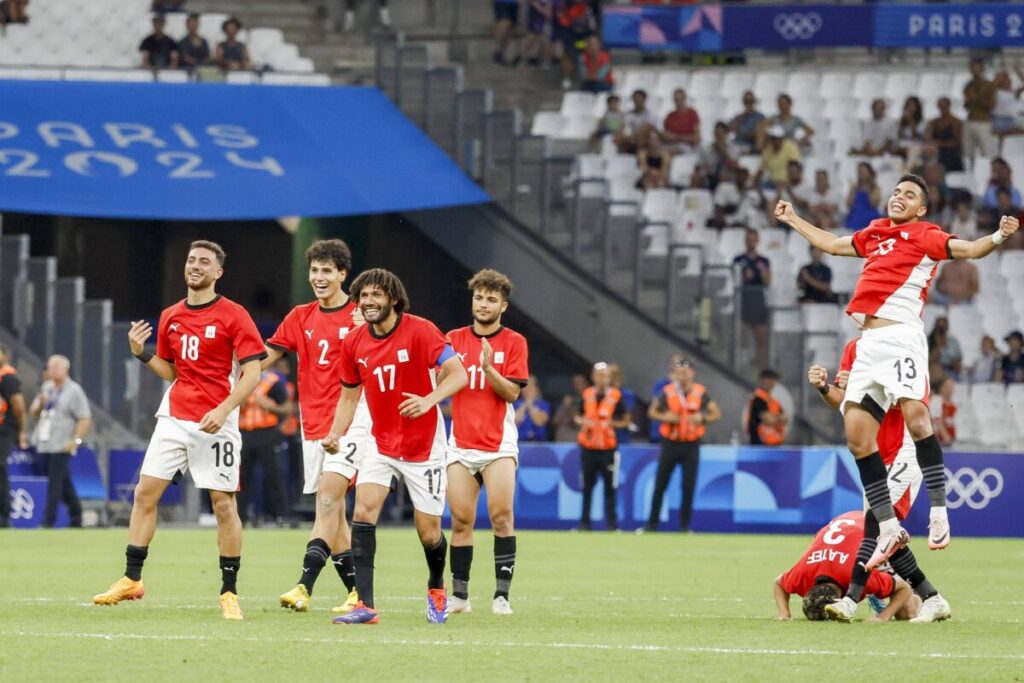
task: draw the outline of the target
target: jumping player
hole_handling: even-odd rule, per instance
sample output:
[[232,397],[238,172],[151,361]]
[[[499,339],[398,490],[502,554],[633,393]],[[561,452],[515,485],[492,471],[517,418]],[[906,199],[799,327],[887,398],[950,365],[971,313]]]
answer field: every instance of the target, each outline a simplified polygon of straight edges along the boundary
[[[224,619],[243,620],[236,587],[242,543],[242,525],[238,515],[235,496],[239,483],[241,439],[237,424],[239,406],[253,390],[260,379],[260,361],[267,355],[253,320],[241,306],[215,293],[216,282],[222,277],[225,253],[217,243],[197,240],[191,244],[184,271],[188,297],[163,311],[158,322],[156,355],[143,347],[154,331],[146,321],[133,322],[128,334],[131,352],[155,374],[171,384],[157,411],[157,424],[142,464],[131,515],[125,575],[92,601],[102,606],[142,598],[145,591],[140,575],[157,522],[157,505],[167,486],[189,470],[197,488],[208,489],[217,523],[222,581],[220,604]],[[236,361],[241,371],[237,379],[233,368]]]
[[298,384],[302,429],[302,444],[305,494],[316,494],[315,521],[302,561],[302,573],[297,586],[279,597],[280,605],[300,612],[309,610],[314,585],[329,556],[349,594],[345,604],[332,610],[338,613],[348,612],[358,601],[355,584],[350,531],[346,519],[345,496],[355,477],[369,434],[369,414],[362,400],[341,452],[327,456],[321,443],[330,431],[341,390],[339,356],[343,339],[363,321],[355,303],[341,288],[351,269],[351,252],[344,240],[332,239],[314,242],[306,252],[309,282],[316,300],[296,307],[286,316],[274,334],[267,342],[268,358],[262,362],[265,368],[290,351],[298,354]]
[[779,200],[774,216],[794,229],[816,247],[832,255],[866,258],[865,265],[847,310],[864,328],[842,406],[848,446],[856,459],[868,503],[880,524],[878,546],[866,566],[871,569],[908,542],[909,537],[896,520],[886,483],[887,473],[878,451],[877,436],[880,422],[891,405],[898,404],[914,441],[916,453],[930,500],[929,548],[942,549],[949,544],[950,533],[945,504],[945,479],[941,447],[933,432],[928,408],[924,402],[928,385],[928,349],[921,316],[930,283],[940,260],[956,258],[983,258],[1019,229],[1018,218],[1003,216],[998,232],[973,241],[961,240],[922,220],[928,209],[928,191],[925,181],[916,175],[904,175],[893,190],[887,204],[888,218],[878,219],[854,235],[840,237],[816,227],[798,216],[789,202]]
[[[899,408],[894,406],[886,414],[881,423],[877,437],[880,455],[889,473],[887,480],[891,499],[897,519],[902,521],[906,518],[917,496],[923,477],[916,458],[916,449]],[[923,602],[914,622],[943,621],[951,616],[950,606],[921,570],[911,549],[907,546],[896,551],[889,560],[893,569],[907,581]],[[869,573],[864,566],[875,550],[878,524],[870,510],[865,515],[865,531],[857,556],[849,586],[842,600],[825,607],[827,618],[845,621],[851,620],[862,597]],[[856,357],[858,339],[853,339],[845,346],[836,383],[829,384],[825,368],[815,365],[808,369],[808,380],[821,394],[825,403],[838,410],[844,399],[847,379]]]
[[528,347],[525,338],[501,324],[502,314],[507,310],[513,285],[505,275],[487,268],[475,274],[468,284],[472,297],[473,324],[450,332],[448,336],[457,355],[467,366],[470,386],[454,395],[452,409],[452,433],[449,440],[448,496],[452,517],[451,560],[453,583],[448,612],[471,612],[468,585],[473,554],[473,531],[481,485],[487,488],[488,512],[494,536],[494,561],[496,588],[492,601],[492,613],[510,616],[509,590],[515,567],[516,539],[514,533],[513,504],[518,453],[518,432],[513,404],[528,381]]
[[[394,478],[402,478],[413,502],[415,527],[422,543],[429,571],[427,603],[427,621],[444,624],[447,616],[447,598],[443,584],[448,545],[441,529],[446,487],[446,456],[444,426],[437,404],[468,385],[468,376],[446,337],[431,322],[408,313],[409,301],[403,284],[394,274],[382,269],[372,269],[359,275],[350,288],[367,323],[346,336],[339,356],[342,390],[333,425],[322,445],[329,454],[338,452],[356,411],[362,386],[372,420],[376,449],[369,449],[360,465],[352,529],[352,540],[359,602],[352,611],[333,620],[339,624],[376,623],[379,618],[374,606],[374,562],[376,547],[376,523]],[[436,368],[441,370],[441,381],[435,382]]]

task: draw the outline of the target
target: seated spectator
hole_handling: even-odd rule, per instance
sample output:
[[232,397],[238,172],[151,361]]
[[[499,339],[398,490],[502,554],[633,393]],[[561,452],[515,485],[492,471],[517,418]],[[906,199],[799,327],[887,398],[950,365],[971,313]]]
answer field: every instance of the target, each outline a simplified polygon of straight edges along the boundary
[[[725,227],[752,227],[758,230],[769,226],[765,213],[768,203],[760,189],[752,183],[749,171],[741,166],[736,171],[733,181],[720,182],[714,190],[713,197],[715,212],[710,224],[714,227],[721,229]],[[762,223],[757,220],[758,216],[766,218]]]
[[797,277],[797,287],[799,291],[799,303],[836,303],[838,299],[831,289],[832,273],[830,267],[823,263],[822,259],[824,251],[812,246],[810,248],[811,262],[803,266],[800,270]]
[[[1006,215],[1019,217],[1021,210],[1020,206],[1013,201],[1011,193],[1005,188],[1000,188],[995,192],[996,206],[991,208],[983,208],[979,213],[979,223],[986,231],[993,231],[997,229],[1002,216]],[[1015,234],[1004,244],[1003,249],[1012,248],[1019,248],[1017,235]]]
[[231,17],[223,22],[222,29],[227,38],[216,46],[216,64],[226,71],[241,70],[248,70],[252,68],[248,50],[245,44],[237,40],[237,35],[243,26],[238,19]]
[[928,337],[929,348],[939,350],[938,362],[943,372],[948,374],[955,378],[959,378],[961,370],[962,360],[961,346],[956,338],[950,334],[948,317],[943,316],[936,319],[933,329]]
[[1020,192],[1013,186],[1012,169],[1002,157],[995,157],[991,163],[991,178],[982,200],[982,206],[986,208],[995,208],[999,205],[997,194],[1000,189],[1006,190],[1010,195],[1011,205],[1018,208],[1022,205]]
[[200,14],[192,13],[187,17],[186,24],[187,35],[181,39],[178,46],[181,67],[191,70],[203,66],[209,65],[211,56],[209,44],[198,32],[199,28]]
[[637,151],[637,158],[638,166],[641,172],[641,176],[637,183],[638,189],[648,190],[668,187],[669,174],[672,154],[663,146],[659,134],[654,130],[649,130],[644,145]]
[[700,143],[700,121],[698,113],[692,108],[688,106],[686,94],[683,89],[676,89],[673,94],[673,100],[675,107],[666,117],[663,124],[663,140],[674,153],[687,152],[697,148]]
[[980,286],[978,269],[969,259],[954,259],[943,263],[935,283],[934,302],[940,305],[970,303],[977,296]]
[[27,13],[27,7],[30,0],[3,0],[0,3],[0,26],[7,24],[26,24],[29,20]]
[[590,5],[584,0],[564,0],[561,7],[557,12],[555,23],[555,32],[562,48],[562,63],[563,77],[562,86],[564,90],[568,90],[571,86],[572,75],[575,70],[581,43],[585,45],[587,38],[595,32],[597,26],[596,18]]
[[950,377],[946,377],[941,382],[933,383],[933,389],[930,408],[934,432],[943,448],[952,446],[956,439],[956,428],[955,419],[957,408],[953,401],[953,394],[957,383]]
[[740,166],[737,160],[739,149],[737,145],[729,139],[729,127],[722,121],[715,124],[714,135],[714,140],[701,148],[698,165],[707,179],[707,183],[702,185],[714,190],[720,182],[724,182],[732,180]]
[[587,48],[584,52],[583,57],[584,74],[580,90],[592,92],[607,92],[613,89],[615,83],[611,65],[610,53],[602,49],[600,38],[592,34],[587,40]]
[[653,113],[646,107],[647,97],[646,91],[639,89],[632,93],[633,108],[624,115],[624,124],[616,134],[615,139],[620,153],[631,154],[636,153],[641,142],[645,141],[650,130],[656,130],[657,120]]
[[886,101],[880,98],[872,101],[872,118],[862,124],[862,138],[859,146],[850,149],[850,154],[872,157],[894,152],[896,148],[897,130],[896,122],[886,118]]
[[954,191],[946,182],[946,170],[937,162],[929,162],[924,165],[921,174],[928,187],[929,201],[928,221],[945,225],[951,217],[949,213],[954,196]]
[[831,185],[828,171],[824,169],[818,169],[815,173],[815,184],[808,197],[809,211],[809,220],[815,225],[823,229],[830,229],[838,227],[839,208],[843,200],[839,189]]
[[596,128],[591,137],[591,142],[595,143],[607,135],[611,135],[616,136],[624,125],[624,115],[621,109],[621,99],[618,95],[612,94],[606,97],[606,110],[603,116],[599,120]]
[[179,56],[177,43],[164,33],[166,21],[162,15],[157,15],[152,18],[153,33],[146,37],[139,46],[143,66],[157,68],[177,68]]
[[184,5],[186,4],[186,0],[152,0],[151,7],[151,11],[157,13],[179,12],[184,11]]
[[520,441],[548,441],[548,426],[551,416],[551,405],[543,399],[538,381],[536,376],[531,375],[526,386],[523,387],[520,397],[513,405]]
[[775,188],[777,193],[775,203],[781,199],[791,202],[797,210],[802,212],[807,210],[809,206],[809,192],[803,182],[803,166],[801,162],[794,160],[787,163],[787,175],[785,181],[781,183],[775,182]]
[[554,0],[530,0],[529,5],[527,24],[528,33],[522,51],[528,65],[537,67],[541,66],[541,60],[551,60],[552,44],[550,39],[554,10]]
[[759,136],[760,123],[765,119],[765,115],[756,110],[755,106],[757,101],[755,96],[750,90],[743,93],[743,111],[732,119],[729,125],[731,131],[734,135],[735,140],[744,153],[751,154],[760,151]]
[[[1014,89],[1009,75],[1005,70],[997,73],[993,81],[996,87],[996,98],[992,123],[993,133],[999,136],[1004,136],[1024,134],[1024,123],[1020,114],[1020,96],[1024,89],[1024,84],[1019,88]],[[1018,74],[1024,78],[1024,74],[1018,66]]]
[[906,160],[905,168],[913,168],[920,153],[924,136],[923,113],[921,101],[917,96],[910,96],[906,100],[897,126],[895,152],[903,156]]
[[859,230],[865,227],[873,220],[882,216],[878,209],[881,202],[881,190],[877,183],[876,174],[870,163],[860,162],[857,167],[857,180],[851,187],[847,200],[848,210],[844,225],[849,229]]
[[981,383],[997,381],[997,377],[1001,366],[1002,357],[998,350],[992,337],[984,334],[980,343],[980,354],[970,369],[969,376],[971,383]]
[[929,121],[925,129],[924,140],[926,144],[937,148],[938,154],[937,161],[944,167],[947,172],[959,172],[964,170],[963,157],[963,122],[951,112],[951,100],[947,97],[942,97],[938,101],[939,116]]
[[949,226],[949,232],[956,235],[962,239],[972,240],[979,237],[978,230],[977,219],[971,203],[970,199],[962,198],[955,201],[953,205],[954,211],[954,215]]
[[1024,382],[1024,345],[1024,335],[1018,329],[1008,335],[1005,339],[1009,347],[1008,353],[1002,357],[996,379],[1007,384]]
[[760,148],[764,147],[764,141],[767,136],[767,131],[772,128],[778,126],[782,128],[785,138],[795,142],[802,147],[809,147],[811,138],[815,132],[802,118],[792,113],[792,98],[784,93],[779,95],[777,101],[778,113],[762,122],[761,127],[762,131]]
[[790,161],[801,161],[801,151],[794,141],[786,136],[786,130],[780,125],[772,125],[765,132],[767,140],[761,151],[761,175],[764,183],[768,185],[785,184],[788,178],[788,166]]

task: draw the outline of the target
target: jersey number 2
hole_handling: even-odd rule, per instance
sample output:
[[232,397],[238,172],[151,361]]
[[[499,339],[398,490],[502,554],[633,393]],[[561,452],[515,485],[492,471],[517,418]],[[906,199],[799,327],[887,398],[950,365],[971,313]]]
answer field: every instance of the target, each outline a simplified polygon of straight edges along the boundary
[[329,350],[329,344],[327,340],[320,340],[318,343],[321,349],[321,354],[317,364],[321,365],[328,365],[327,354]]

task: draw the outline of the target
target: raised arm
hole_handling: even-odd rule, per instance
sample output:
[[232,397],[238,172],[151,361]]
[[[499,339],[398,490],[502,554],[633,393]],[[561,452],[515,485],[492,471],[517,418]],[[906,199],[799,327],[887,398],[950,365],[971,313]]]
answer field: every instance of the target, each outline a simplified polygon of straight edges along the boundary
[[796,214],[790,202],[780,199],[775,207],[774,217],[781,222],[786,223],[800,234],[814,246],[831,255],[854,257],[858,256],[854,248],[851,236],[838,237],[831,233],[816,227]]
[[176,381],[176,369],[173,364],[145,350],[145,343],[153,332],[152,326],[147,321],[133,321],[128,334],[131,353],[142,362],[155,374],[166,381],[171,382]]
[[833,408],[838,410],[845,396],[845,391],[834,384],[829,384],[827,380],[827,371],[824,367],[817,365],[812,365],[808,371],[808,382],[817,390],[826,404]]
[[1004,215],[1000,221],[998,230],[993,234],[971,241],[954,238],[949,240],[949,251],[954,259],[977,259],[985,257],[992,252],[1019,229],[1019,218]]

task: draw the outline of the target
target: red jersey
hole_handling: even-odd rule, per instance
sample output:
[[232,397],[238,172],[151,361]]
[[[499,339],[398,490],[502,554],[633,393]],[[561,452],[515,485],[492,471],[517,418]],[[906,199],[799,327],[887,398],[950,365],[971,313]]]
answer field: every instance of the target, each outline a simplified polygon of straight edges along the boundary
[[[819,530],[810,546],[797,563],[780,578],[780,585],[787,593],[805,596],[814,585],[818,577],[826,576],[833,580],[845,591],[849,587],[858,552],[864,533],[864,514],[858,510],[840,514]],[[885,598],[893,595],[894,581],[890,574],[873,570],[868,576],[864,594]]]
[[[482,342],[471,325],[452,331],[448,335],[454,350],[465,367],[469,376],[469,385],[453,396],[451,445],[464,449],[472,449],[490,452],[518,453],[518,429],[512,404],[497,395],[479,364]],[[527,342],[523,336],[505,327],[486,337],[493,350],[492,365],[503,377],[524,387],[529,377]]]
[[[234,363],[236,359],[239,365],[266,357],[262,339],[250,315],[242,306],[218,294],[210,303],[192,307],[184,299],[162,311],[157,329],[157,356],[175,365],[177,376],[161,402],[156,416],[168,416],[183,420],[196,422],[226,399],[235,385]],[[237,422],[238,408],[229,415],[229,421]]]
[[853,246],[858,256],[867,259],[846,312],[861,323],[866,314],[911,325],[923,330],[922,313],[930,284],[935,274],[939,261],[952,258],[948,241],[955,236],[945,232],[937,225],[921,221],[892,226],[889,218],[873,220],[867,227],[853,235]]
[[317,301],[295,307],[287,315],[266,345],[284,352],[295,352],[298,357],[297,377],[303,440],[321,440],[328,434],[332,425],[341,391],[340,367],[338,363],[343,339],[356,327],[352,317],[356,307],[354,299],[339,307],[323,309]]
[[376,440],[378,451],[383,455],[407,461],[420,462],[428,460],[437,443],[444,444],[444,428],[439,407],[417,418],[402,417],[398,407],[405,399],[404,392],[424,397],[435,389],[434,369],[444,360],[442,356],[450,342],[434,324],[418,316],[400,313],[393,329],[384,336],[377,336],[369,324],[359,327],[345,338],[339,358],[341,382],[346,387],[362,386],[373,422],[372,433]]

